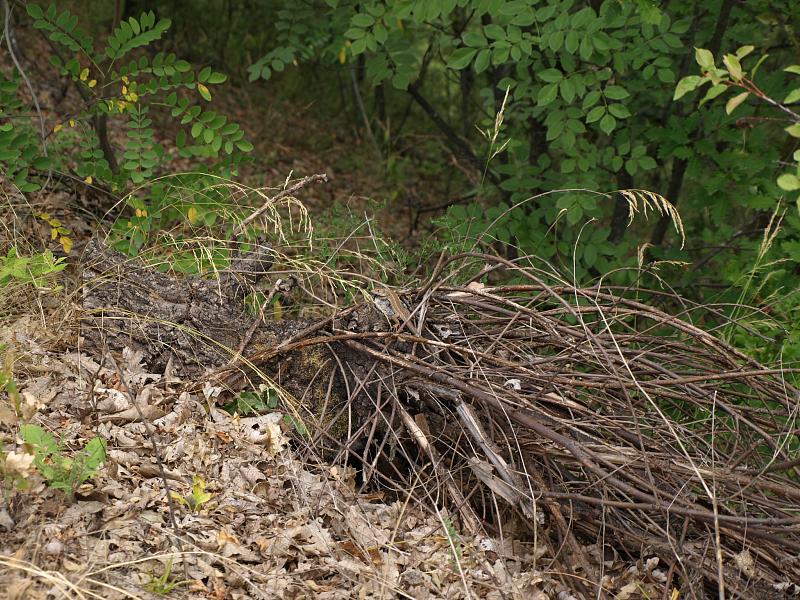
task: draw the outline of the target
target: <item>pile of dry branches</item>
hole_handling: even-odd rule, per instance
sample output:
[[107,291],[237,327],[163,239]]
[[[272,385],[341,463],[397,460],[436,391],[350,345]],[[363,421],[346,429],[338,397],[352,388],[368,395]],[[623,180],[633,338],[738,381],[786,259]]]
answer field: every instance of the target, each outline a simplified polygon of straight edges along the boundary
[[[315,344],[342,345],[373,362],[366,375],[341,364],[352,401],[367,396],[375,417],[354,430],[346,449],[362,458],[366,479],[387,454],[403,455],[377,474],[384,484],[411,491],[424,502],[445,490],[462,518],[459,525],[472,533],[487,525],[496,535],[516,514],[529,528],[531,535],[550,544],[566,570],[596,583],[603,577],[586,557],[585,542],[638,557],[649,551],[670,565],[667,585],[699,598],[723,585],[726,597],[783,598],[800,578],[800,499],[797,413],[800,397],[780,370],[767,369],[697,325],[710,315],[719,324],[719,312],[669,299],[684,310],[675,315],[602,287],[579,289],[542,270],[490,256],[467,254],[440,263],[432,278],[417,289],[378,294],[370,307],[387,317],[387,328],[351,325],[355,306],[311,327],[269,351],[250,357],[255,363]],[[515,284],[492,287],[477,282],[498,271]],[[462,285],[447,283],[470,269],[481,271]]]

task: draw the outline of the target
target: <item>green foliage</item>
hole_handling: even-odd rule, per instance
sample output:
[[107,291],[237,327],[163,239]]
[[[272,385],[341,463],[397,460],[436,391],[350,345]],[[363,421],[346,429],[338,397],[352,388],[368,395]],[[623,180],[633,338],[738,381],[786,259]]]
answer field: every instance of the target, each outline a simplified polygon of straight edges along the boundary
[[[207,173],[188,173],[153,179],[147,178],[134,194],[126,195],[126,201],[131,212],[118,218],[112,226],[113,245],[117,250],[132,255],[137,255],[143,246],[156,240],[163,245],[168,246],[169,265],[174,271],[187,274],[204,274],[226,268],[229,260],[229,251],[224,243],[214,248],[207,244],[201,249],[194,242],[198,237],[211,236],[216,238],[220,229],[230,230],[245,209],[235,203],[232,198],[236,193],[230,189],[227,181],[218,175]],[[256,233],[248,229],[244,237],[253,237]]]
[[[200,105],[213,99],[210,88],[225,81],[227,76],[208,67],[195,72],[189,62],[169,53],[152,49],[161,42],[171,23],[170,19],[158,19],[152,11],[121,21],[102,43],[78,27],[78,17],[68,10],[59,11],[52,3],[47,9],[30,2],[25,7],[34,27],[48,37],[54,49],[49,60],[62,76],[70,78],[83,101],[79,112],[63,123],[56,123],[48,137],[51,157],[47,157],[30,117],[35,111],[20,100],[20,77],[0,78],[0,163],[20,191],[30,192],[39,188],[38,176],[48,169],[71,170],[88,184],[97,184],[116,192],[132,190],[125,198],[132,217],[115,228],[119,249],[136,254],[155,226],[165,228],[173,224],[169,219],[198,217],[208,224],[217,218],[212,207],[205,207],[205,193],[198,200],[182,196],[180,209],[175,210],[175,198],[166,195],[170,186],[149,185],[147,199],[139,198],[138,187],[155,179],[175,155],[166,152],[157,140],[153,114],[166,108],[170,117],[180,122],[176,143],[179,157],[216,161],[210,173],[232,176],[251,147],[240,127],[223,116]],[[108,129],[116,120],[126,133],[121,155],[117,156],[109,140]],[[209,183],[206,175],[186,175],[184,187],[202,190]],[[67,253],[72,245],[68,230],[60,224],[51,227]],[[23,263],[6,258],[5,265],[9,272],[18,273]]]
[[227,412],[232,415],[237,414],[241,416],[250,416],[256,414],[260,414],[275,409],[278,405],[279,395],[275,390],[268,386],[261,384],[258,392],[252,391],[245,391],[241,392],[229,403],[221,407]]
[[[776,177],[776,186],[788,194],[789,211],[777,210],[766,229],[752,265],[738,273],[737,279],[732,281],[734,288],[740,290],[733,316],[759,334],[754,337],[745,331],[728,329],[728,333],[738,345],[765,362],[786,361],[793,365],[800,360],[800,328],[796,326],[800,305],[797,286],[798,268],[800,261],[800,149],[794,149],[790,157],[794,163],[790,171],[785,171]],[[754,45],[741,46],[734,54],[724,54],[718,67],[713,52],[703,48],[695,48],[695,60],[701,71],[701,75],[688,75],[678,82],[673,96],[676,100],[693,91],[709,86],[698,106],[726,98],[725,113],[743,112],[747,107],[746,103],[750,98],[776,111],[777,117],[771,117],[770,121],[780,123],[789,138],[800,138],[800,114],[790,106],[800,98],[800,87],[793,87],[780,101],[763,90],[756,82],[757,75],[767,59],[767,55],[753,55]],[[777,320],[759,312],[744,318],[742,305],[766,304]],[[800,65],[790,65],[782,70],[792,75],[800,75]],[[765,343],[765,340],[774,340],[776,345]],[[797,86],[796,78],[790,85]]]
[[12,282],[34,285],[40,291],[52,291],[58,288],[48,288],[48,282],[52,275],[61,271],[67,266],[64,257],[55,258],[49,250],[30,256],[19,256],[17,248],[12,246],[7,252],[5,258],[0,254],[0,288],[8,287]]
[[153,594],[164,596],[169,594],[177,587],[191,583],[188,581],[182,581],[172,575],[173,561],[171,557],[165,566],[161,575],[157,576],[152,571],[149,576],[149,580],[144,586],[146,590]]
[[94,477],[106,458],[106,443],[102,438],[96,437],[88,441],[84,449],[78,451],[71,456],[67,456],[64,449],[52,435],[37,425],[25,424],[20,429],[20,435],[24,442],[31,446],[35,457],[34,464],[39,472],[53,488],[63,490],[71,499],[80,484]]
[[[797,22],[791,1],[699,4],[685,0],[659,5],[645,0],[542,0],[538,2],[477,0],[315,1],[303,4],[274,0],[266,5],[277,18],[268,47],[250,67],[250,79],[274,79],[280,71],[282,86],[292,77],[289,65],[298,65],[297,78],[304,80],[325,70],[360,90],[364,107],[350,113],[359,127],[365,118],[387,137],[378,142],[389,164],[417,154],[439,165],[438,181],[448,182],[434,191],[460,198],[439,221],[446,242],[453,248],[468,249],[476,245],[512,246],[550,261],[582,283],[603,274],[605,282],[629,283],[639,276],[640,248],[651,243],[646,258],[695,264],[700,268],[662,266],[660,276],[701,302],[735,303],[741,296],[738,286],[759,263],[747,301],[758,304],[794,286],[800,267],[800,245],[794,238],[800,224],[795,210],[788,210],[769,256],[758,258],[764,229],[784,192],[793,201],[800,185],[796,142],[789,137],[800,132],[787,114],[800,99],[795,77]],[[616,189],[654,190],[679,206],[687,241],[684,247],[669,240],[663,217],[633,216]],[[420,146],[408,151],[408,139],[429,139],[436,128],[450,155]],[[699,111],[683,94],[706,82],[711,90]],[[340,107],[330,94],[316,94],[322,85],[307,90],[320,107]],[[756,42],[763,52],[760,71],[750,53]],[[712,100],[733,87],[725,105]],[[697,60],[710,75],[691,73]],[[722,48],[744,46],[737,53],[722,52]],[[790,136],[775,136],[778,126]]]
[[204,479],[198,475],[193,475],[193,482],[190,494],[186,496],[180,494],[175,491],[171,492],[171,497],[183,505],[189,507],[192,511],[197,512],[212,499],[212,494],[206,491],[206,483]]
[[[485,203],[455,208],[443,222],[444,229],[486,233],[487,239],[516,245],[551,259],[569,258],[571,264],[579,228],[571,227],[595,218],[598,223],[590,237],[581,238],[581,245],[592,246],[578,261],[580,275],[636,254],[631,243],[606,243],[612,233],[606,222],[614,205],[590,194],[570,193],[518,203],[541,192],[556,188],[617,189],[617,173],[646,176],[658,166],[656,147],[641,136],[650,123],[631,121],[634,106],[653,103],[653,81],[674,83],[689,19],[672,17],[633,3],[603,2],[598,9],[584,3],[549,1],[537,6],[527,2],[488,2],[477,0],[425,2],[317,2],[317,12],[325,12],[327,19],[306,20],[303,10],[295,13],[294,30],[305,29],[306,49],[314,50],[314,59],[350,67],[351,61],[362,61],[367,83],[375,88],[387,83],[400,94],[412,85],[445,91],[427,96],[443,120],[479,121],[496,130],[484,147],[483,158],[504,202],[486,211]],[[453,103],[441,97],[466,92],[481,110],[459,115],[456,106],[470,106],[471,102]],[[251,77],[258,75],[270,56],[299,44],[278,46],[251,67]],[[497,119],[504,91],[510,90],[509,106],[504,119]],[[635,187],[651,188],[649,180]],[[500,134],[502,151],[494,144]],[[509,214],[494,222],[506,210]],[[464,217],[476,213],[467,223]],[[472,81],[472,90],[463,86]]]
[[[800,114],[791,108],[792,104],[800,101],[800,87],[796,87],[787,93],[783,101],[776,100],[760,89],[754,80],[756,74],[766,59],[767,54],[756,60],[750,73],[742,68],[742,61],[752,53],[756,47],[750,45],[741,47],[733,54],[725,54],[722,59],[723,67],[716,67],[713,53],[706,49],[696,48],[695,59],[704,74],[686,76],[679,81],[674,94],[676,101],[687,93],[702,87],[707,84],[712,84],[705,96],[700,102],[700,106],[733,90],[733,95],[729,97],[725,105],[725,112],[729,115],[752,96],[779,110],[788,123],[784,129],[791,137],[800,138]],[[777,177],[776,182],[779,188],[787,192],[797,192],[800,188],[800,149],[793,152],[792,157],[795,163],[793,171],[785,172]],[[789,74],[800,75],[800,65],[790,65],[783,70]],[[794,194],[795,199],[800,200],[800,194]]]
[[10,79],[0,72],[0,168],[4,172],[4,176],[23,192],[32,192],[40,188],[39,184],[30,179],[30,169],[47,170],[52,163],[43,152],[31,118],[18,117],[19,113],[28,111],[19,97],[20,75],[15,71]]
[[[186,130],[181,130],[178,135],[180,154],[186,157],[218,157],[222,152],[230,156],[235,150],[246,151],[250,148],[242,139],[243,132],[234,124],[228,124],[226,144],[221,131],[211,135],[198,135],[213,126],[221,127],[227,120],[191,101],[196,92],[204,102],[212,100],[209,86],[225,82],[226,76],[207,67],[195,73],[188,62],[171,53],[158,52],[151,56],[140,50],[161,40],[171,25],[170,19],[157,19],[152,11],[143,13],[138,19],[133,17],[119,23],[100,49],[96,49],[94,39],[79,29],[77,16],[66,10],[59,13],[53,4],[46,11],[30,2],[26,8],[35,28],[42,30],[61,50],[49,57],[62,76],[70,77],[79,91],[84,102],[83,111],[72,121],[80,128],[79,142],[81,162],[77,171],[80,176],[108,182],[122,190],[129,182],[137,185],[152,177],[155,170],[169,157],[155,140],[151,119],[148,114],[153,107],[168,106],[174,118],[184,113],[183,126],[194,121],[191,131],[195,144],[185,146]],[[110,118],[122,120],[127,128],[127,139],[119,169],[114,168],[118,159],[111,155],[104,127],[98,130],[98,124]],[[179,93],[188,93],[188,97],[179,97]]]

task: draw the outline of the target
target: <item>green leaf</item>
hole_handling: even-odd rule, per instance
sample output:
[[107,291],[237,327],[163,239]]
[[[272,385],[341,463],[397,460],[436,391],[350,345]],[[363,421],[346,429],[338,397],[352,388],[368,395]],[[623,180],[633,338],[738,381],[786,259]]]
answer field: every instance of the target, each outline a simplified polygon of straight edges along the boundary
[[227,123],[222,129],[220,133],[225,136],[231,135],[239,130],[239,125],[235,123]]
[[731,114],[740,104],[746,100],[749,95],[749,92],[743,92],[729,99],[726,105],[725,109],[727,114]]
[[616,85],[608,85],[604,90],[604,94],[607,98],[615,100],[620,100],[625,98],[630,95],[627,90],[620,86]]
[[548,41],[550,49],[554,52],[558,51],[562,45],[564,40],[564,32],[560,30],[554,32],[549,36]]
[[31,3],[27,3],[26,10],[29,16],[30,16],[34,19],[44,19],[44,13],[42,9],[39,5]]
[[616,119],[610,114],[606,114],[600,121],[599,126],[602,131],[608,135],[615,129],[616,125]]
[[98,468],[106,459],[106,443],[104,439],[99,437],[95,437],[88,442],[84,450],[86,456],[84,465],[83,482],[93,476]]
[[236,143],[236,147],[241,151],[246,153],[252,151],[254,147],[253,144],[245,140],[240,140]]
[[537,104],[540,106],[545,106],[553,102],[557,96],[558,88],[557,84],[554,83],[543,86],[539,91],[537,97]]
[[375,19],[371,15],[364,13],[358,13],[351,18],[351,24],[357,27],[364,28],[370,27],[375,23]]
[[210,92],[206,86],[201,83],[198,83],[197,86],[198,91],[203,98],[207,101],[211,101],[212,98]]
[[366,38],[363,38],[356,40],[352,43],[351,48],[353,55],[358,55],[362,53],[366,50],[366,46],[367,42]]
[[574,29],[567,32],[565,39],[565,48],[570,54],[574,54],[578,50],[580,39],[577,32]]
[[491,55],[491,51],[488,49],[484,49],[479,52],[475,61],[474,69],[476,73],[480,73],[484,71],[488,68],[489,62]]
[[197,76],[197,80],[204,83],[208,80],[212,72],[211,66],[207,66],[201,70]]
[[20,436],[26,442],[36,447],[38,459],[40,452],[44,455],[49,455],[59,451],[58,443],[53,436],[38,425],[25,424],[20,427]]
[[482,34],[475,32],[466,32],[462,37],[463,42],[468,46],[476,48],[483,48],[487,46],[487,41]]
[[617,103],[609,105],[608,109],[611,114],[616,117],[620,119],[624,119],[630,117],[631,113],[628,108],[624,104]]
[[711,87],[703,98],[699,104],[700,106],[724,93],[729,87],[725,84],[721,83]]
[[219,72],[212,72],[208,79],[208,84],[218,84],[222,83],[227,80],[227,75]]
[[579,50],[579,55],[583,60],[588,61],[591,57],[594,49],[594,45],[597,44],[599,45],[601,38],[597,36],[593,38],[587,35],[582,37]]
[[548,68],[538,73],[539,78],[548,83],[552,83],[560,81],[563,77],[562,72],[557,69],[553,68]]
[[786,173],[777,178],[777,183],[780,188],[786,191],[794,191],[800,189],[800,179],[797,175]]
[[754,78],[758,70],[761,65],[769,56],[769,54],[764,54],[757,62],[755,66],[753,67],[751,75],[751,78]]
[[506,39],[506,33],[504,28],[496,24],[491,24],[485,25],[484,29],[484,33],[488,39],[501,40]]
[[344,37],[353,40],[364,38],[368,32],[366,30],[359,28],[351,28],[344,32]]
[[378,23],[373,30],[374,37],[379,44],[383,45],[387,41],[388,37],[388,32],[384,26]]
[[477,49],[473,48],[463,47],[456,50],[450,58],[447,67],[458,70],[465,68],[471,63],[473,58],[477,53]]
[[653,158],[649,156],[644,156],[638,159],[639,167],[644,170],[651,170],[657,167],[657,163]]
[[565,79],[560,82],[560,87],[561,95],[564,100],[567,104],[572,103],[575,96],[575,87],[573,82],[569,79]]
[[586,117],[586,123],[589,124],[599,120],[602,116],[606,114],[606,107],[601,105],[595,107],[590,110]]
[[134,34],[137,35],[141,33],[141,28],[139,23],[134,17],[130,17],[128,22],[129,22],[131,28]]
[[791,104],[800,100],[800,88],[796,88],[789,93],[786,97],[783,102],[785,104]]
[[584,96],[582,107],[584,111],[593,106],[597,103],[602,96],[599,90],[593,90]]
[[790,65],[783,70],[787,72],[800,75],[800,65]]
[[789,135],[796,138],[800,138],[800,123],[796,123],[784,129]]
[[704,70],[708,71],[714,68],[714,59],[713,55],[709,50],[701,48],[695,48],[695,59],[699,66]]
[[731,54],[724,54],[723,61],[732,79],[736,81],[741,81],[743,76],[743,72],[739,61],[737,57]]
[[695,90],[701,82],[702,78],[700,76],[693,75],[682,78],[677,84],[673,98],[673,102],[679,99],[689,92]]
[[666,83],[671,83],[675,81],[675,73],[670,69],[658,69],[658,78],[661,82]]

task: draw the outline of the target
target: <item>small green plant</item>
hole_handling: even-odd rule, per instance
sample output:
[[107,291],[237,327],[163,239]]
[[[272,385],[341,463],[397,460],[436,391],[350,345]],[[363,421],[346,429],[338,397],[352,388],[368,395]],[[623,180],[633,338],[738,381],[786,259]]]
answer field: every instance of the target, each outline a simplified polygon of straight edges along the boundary
[[461,539],[452,521],[449,517],[445,517],[443,520],[446,532],[453,555],[451,561],[455,569],[456,565],[461,562],[462,556]]
[[169,558],[163,572],[160,576],[156,577],[152,571],[150,574],[150,579],[145,585],[145,589],[151,593],[163,596],[170,594],[176,587],[188,584],[188,580],[180,580],[172,575],[173,560]]
[[206,483],[204,479],[198,475],[194,475],[192,487],[190,495],[186,496],[182,495],[175,491],[171,492],[171,497],[181,504],[188,507],[194,512],[198,512],[202,506],[209,502],[212,498],[212,494],[206,491]]
[[26,444],[30,446],[34,456],[34,465],[51,487],[64,491],[68,497],[72,498],[79,485],[95,476],[99,468],[106,459],[106,442],[102,438],[96,437],[89,440],[84,448],[71,456],[67,456],[63,447],[53,436],[38,425],[25,424],[20,429],[20,435]]
[[279,396],[276,391],[267,385],[261,384],[258,392],[254,391],[244,391],[240,393],[229,403],[221,407],[227,412],[232,415],[237,414],[241,416],[249,416],[255,414],[259,414],[277,408]]
[[0,255],[0,288],[6,287],[13,282],[31,284],[41,291],[57,291],[58,286],[51,288],[47,287],[49,277],[63,270],[66,266],[64,257],[57,258],[48,250],[32,256],[20,256],[16,247],[12,246],[4,256]]

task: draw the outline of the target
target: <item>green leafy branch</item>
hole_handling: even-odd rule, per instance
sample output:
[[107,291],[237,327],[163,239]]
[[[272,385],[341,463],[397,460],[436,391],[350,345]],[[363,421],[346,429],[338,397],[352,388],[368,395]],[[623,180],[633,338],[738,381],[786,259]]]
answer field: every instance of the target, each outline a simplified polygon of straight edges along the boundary
[[[754,79],[759,68],[769,56],[766,54],[760,57],[749,74],[742,66],[742,60],[754,51],[754,45],[741,46],[734,54],[725,54],[722,59],[724,67],[717,67],[712,53],[707,49],[695,48],[695,60],[702,70],[703,75],[692,75],[682,78],[677,84],[674,95],[674,100],[678,100],[686,94],[710,83],[710,87],[701,101],[701,105],[720,96],[731,89],[738,92],[727,100],[724,111],[729,115],[747,100],[751,95],[786,114],[792,122],[784,129],[791,137],[800,138],[800,115],[792,109],[789,105],[800,100],[800,86],[790,90],[782,103],[776,100],[759,88]],[[800,150],[796,150],[793,155],[796,165],[795,173],[783,173],[777,179],[777,184],[782,190],[790,192],[800,190]],[[783,71],[800,76],[800,65],[790,65]]]
[[47,170],[53,162],[41,151],[39,138],[32,126],[29,118],[15,118],[15,116],[28,111],[19,98],[20,75],[15,72],[9,79],[0,73],[0,135],[0,165],[6,177],[22,192],[36,191],[40,186],[29,178],[31,168],[38,170]]

